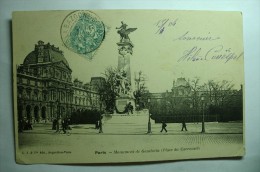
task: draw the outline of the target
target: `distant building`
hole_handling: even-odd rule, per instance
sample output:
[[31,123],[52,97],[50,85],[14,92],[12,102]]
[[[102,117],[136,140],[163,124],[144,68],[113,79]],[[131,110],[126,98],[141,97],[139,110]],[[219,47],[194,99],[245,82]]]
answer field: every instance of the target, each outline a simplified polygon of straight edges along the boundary
[[185,79],[186,78],[177,78],[176,83],[174,80],[173,83],[172,92],[174,96],[189,96],[191,93],[191,88],[189,84]]
[[[173,83],[171,91],[169,91],[158,93],[150,93],[149,97],[150,99],[150,109],[153,114],[158,116],[167,116],[178,117],[177,120],[173,117],[172,121],[178,121],[178,118],[183,115],[188,115],[192,116],[197,115],[201,115],[202,107],[206,108],[208,114],[212,116],[206,120],[220,120],[224,121],[231,120],[241,120],[243,116],[243,97],[242,90],[243,92],[242,84],[240,90],[230,89],[233,87],[226,89],[222,84],[218,85],[218,89],[215,85],[215,90],[212,86],[210,89],[207,85],[199,86],[199,85],[195,88],[184,78],[177,78]],[[200,118],[191,118],[188,120],[193,121],[197,120]],[[220,116],[218,115],[223,114]]]
[[[176,81],[173,81],[173,85],[170,93],[169,91],[168,91],[160,93],[150,93],[150,98],[153,99],[160,99],[169,98],[167,99],[173,98],[178,99],[179,97],[180,103],[186,102],[190,102],[191,106],[196,106],[193,104],[197,103],[194,101],[201,101],[201,98],[204,97],[205,102],[209,103],[207,104],[217,105],[221,103],[224,105],[225,101],[230,101],[230,98],[232,98],[232,102],[230,103],[239,102],[242,97],[242,84],[240,89],[238,90],[233,89],[227,90],[219,88],[220,89],[214,90],[208,90],[204,87],[200,88],[195,89],[197,90],[192,89],[192,87],[189,83],[185,78],[177,78]],[[226,98],[229,97],[229,99]]]
[[69,116],[74,112],[80,110],[98,108],[100,99],[97,90],[94,90],[90,83],[82,84],[84,83],[76,78],[72,83],[72,70],[69,65],[61,50],[57,47],[48,43],[45,45],[43,41],[39,41],[34,50],[28,54],[21,65],[17,66],[17,97],[18,115],[19,119],[24,118],[35,121],[46,120],[52,120],[53,118]]
[[90,83],[90,85],[94,88],[92,89],[97,91],[104,88],[105,84],[104,86],[105,82],[105,78],[101,77],[92,77]]

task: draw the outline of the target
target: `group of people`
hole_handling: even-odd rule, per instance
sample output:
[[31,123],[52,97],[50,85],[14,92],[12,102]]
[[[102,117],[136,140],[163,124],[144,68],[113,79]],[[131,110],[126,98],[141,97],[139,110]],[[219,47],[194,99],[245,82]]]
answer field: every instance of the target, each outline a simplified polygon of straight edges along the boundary
[[33,126],[31,120],[20,119],[18,122],[18,132],[23,132],[25,130],[32,130],[33,128]]
[[[61,119],[62,118],[57,118],[53,120],[52,126],[52,130],[56,130],[56,132],[64,131],[63,132],[65,135],[67,132],[67,130],[71,130],[70,126],[70,120],[69,118],[65,118]],[[22,119],[23,120],[19,120],[18,126],[18,130],[19,132],[23,132],[23,130],[32,130],[33,128],[32,124],[30,120],[26,120],[26,121]],[[100,120],[96,121],[96,129],[99,129],[99,133],[103,133],[102,121],[102,117]],[[167,126],[166,122],[164,121],[162,121],[162,124],[160,132],[161,132],[165,131],[166,133],[168,132],[166,128]],[[131,102],[128,103],[126,107],[127,112],[129,113],[129,110],[132,114],[133,113]],[[182,127],[181,131],[188,131],[187,128],[186,124],[184,120],[182,120]]]
[[[161,132],[165,131],[167,134],[167,128],[166,130],[167,125],[165,121],[162,121],[162,125],[161,129],[160,133]],[[184,131],[188,131],[186,125],[185,121],[183,119],[182,123],[182,127],[181,131],[186,130]]]
[[65,135],[67,132],[67,130],[71,130],[70,125],[69,127],[70,121],[70,119],[68,118],[63,118],[65,119],[57,118],[59,119],[54,119],[52,125],[52,130],[56,130],[56,132],[60,132],[62,130]]

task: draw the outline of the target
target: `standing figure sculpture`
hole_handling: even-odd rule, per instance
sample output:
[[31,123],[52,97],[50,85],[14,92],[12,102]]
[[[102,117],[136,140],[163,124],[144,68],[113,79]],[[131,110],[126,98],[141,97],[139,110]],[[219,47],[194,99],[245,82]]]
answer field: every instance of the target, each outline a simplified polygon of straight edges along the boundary
[[122,70],[115,74],[116,76],[116,83],[117,93],[120,94],[128,94],[129,90],[130,90],[129,86],[130,84],[127,78],[126,73],[126,72]]

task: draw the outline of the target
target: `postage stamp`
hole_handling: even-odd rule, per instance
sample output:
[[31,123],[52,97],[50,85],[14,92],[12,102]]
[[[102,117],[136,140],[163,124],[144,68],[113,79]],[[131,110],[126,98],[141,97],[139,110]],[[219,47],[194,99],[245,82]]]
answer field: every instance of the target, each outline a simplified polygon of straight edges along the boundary
[[61,37],[62,41],[67,48],[72,51],[81,55],[85,55],[92,54],[101,44],[104,38],[105,34],[105,28],[103,23],[99,18],[97,15],[92,12],[88,11],[81,10],[77,11],[74,11],[67,15],[65,19],[63,21],[60,30]]

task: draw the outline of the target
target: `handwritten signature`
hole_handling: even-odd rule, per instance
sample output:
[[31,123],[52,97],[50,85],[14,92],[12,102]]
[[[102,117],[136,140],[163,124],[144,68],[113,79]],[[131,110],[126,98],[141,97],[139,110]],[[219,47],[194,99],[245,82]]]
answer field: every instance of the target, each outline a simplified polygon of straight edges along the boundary
[[244,53],[244,52],[239,53],[241,54],[235,54],[237,53],[233,52],[231,48],[227,48],[227,49],[222,45],[218,45],[214,47],[213,47],[208,50],[207,50],[205,54],[202,53],[202,48],[195,46],[190,49],[184,51],[182,56],[179,58],[177,62],[184,62],[193,61],[191,62],[200,61],[217,60],[221,61],[221,60],[225,62],[226,63],[233,60],[237,60],[243,57]]
[[157,30],[156,30],[155,34],[162,34],[165,30],[167,28],[173,27],[177,24],[178,18],[173,20],[168,18],[164,19],[162,19],[156,22],[155,25],[157,26]]

